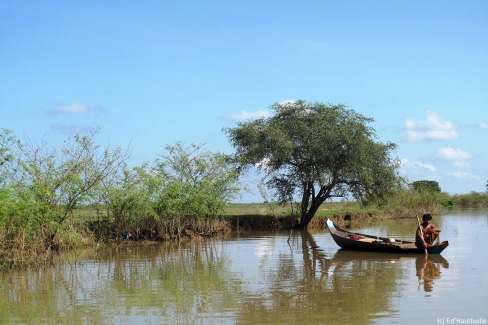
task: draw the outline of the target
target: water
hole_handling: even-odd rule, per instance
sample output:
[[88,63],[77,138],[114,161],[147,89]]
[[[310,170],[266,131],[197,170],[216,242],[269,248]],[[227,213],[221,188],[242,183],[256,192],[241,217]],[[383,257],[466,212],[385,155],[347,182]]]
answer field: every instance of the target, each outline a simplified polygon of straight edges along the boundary
[[[449,240],[450,246],[439,256],[409,256],[385,254],[348,252],[339,250],[327,231],[311,232],[263,232],[240,235],[225,239],[210,239],[180,245],[162,244],[102,250],[95,255],[88,251],[77,251],[74,256],[68,254],[58,265],[38,270],[18,270],[0,274],[0,324],[222,324],[291,324],[295,323],[328,324],[444,324],[479,321],[487,323],[488,255],[484,240],[488,230],[488,210],[448,211],[441,217],[435,218],[434,223],[442,228],[441,240]],[[396,221],[358,226],[350,230],[411,240],[416,227],[415,220]]]

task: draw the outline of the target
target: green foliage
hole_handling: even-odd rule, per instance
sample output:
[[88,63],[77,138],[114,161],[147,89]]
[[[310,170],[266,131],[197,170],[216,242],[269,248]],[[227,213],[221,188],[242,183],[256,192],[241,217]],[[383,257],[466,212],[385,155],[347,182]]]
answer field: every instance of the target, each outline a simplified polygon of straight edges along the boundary
[[179,239],[183,231],[192,224],[204,221],[215,220],[226,204],[239,193],[236,169],[230,164],[227,156],[217,153],[201,152],[201,146],[191,145],[185,148],[181,142],[173,146],[166,146],[166,153],[159,156],[152,164],[146,163],[131,170],[126,168],[104,181],[99,193],[99,200],[102,206],[107,208],[109,220],[113,220],[115,236],[119,238],[127,234],[137,238],[141,232],[150,233],[153,238],[159,238],[176,235]]
[[375,131],[367,124],[373,121],[341,105],[328,105],[320,103],[307,103],[302,100],[291,103],[275,104],[271,107],[276,113],[271,117],[241,123],[235,128],[226,129],[230,141],[236,150],[236,161],[244,167],[257,166],[267,174],[267,187],[274,189],[280,202],[291,201],[297,196],[301,197],[301,226],[306,227],[319,207],[327,198],[352,196],[358,199],[369,199],[384,195],[400,184],[396,171],[399,162],[389,156],[396,147],[393,143],[382,143],[375,141]]
[[164,181],[164,188],[160,196],[156,201],[156,209],[159,216],[176,226],[178,235],[180,235],[183,228],[189,225],[192,220],[211,219],[216,217],[223,209],[226,203],[235,198],[239,191],[237,184],[237,170],[228,162],[229,158],[225,155],[218,153],[201,152],[201,146],[192,145],[185,148],[181,142],[175,145],[166,147],[167,154],[159,157],[156,161],[156,172]]
[[[154,209],[154,198],[158,196],[162,187],[162,182],[156,177],[148,172],[148,166],[144,165],[130,170],[125,166],[103,182],[98,192],[99,209],[106,209],[107,213],[101,215],[113,222],[114,227],[112,235],[117,238],[129,233],[134,229],[138,229],[144,226],[149,220],[153,220],[156,216]],[[110,234],[106,234],[107,238],[111,236]]]
[[100,220],[114,227],[104,232],[104,236],[120,238],[129,236],[138,237],[142,231],[150,231],[148,236],[163,237],[167,235],[180,237],[183,232],[193,221],[206,223],[210,227],[227,202],[238,195],[237,173],[228,156],[218,153],[201,152],[201,147],[193,145],[185,147],[180,143],[166,147],[167,154],[159,156],[151,166],[147,163],[129,170],[125,162],[128,156],[119,147],[115,150],[101,149],[93,140],[98,130],[86,136],[76,136],[66,139],[60,149],[43,144],[39,145],[30,138],[20,142],[9,130],[1,130],[0,138],[0,264],[20,264],[25,256],[75,246],[90,240],[90,236],[75,220],[74,215],[78,208],[93,206],[100,226]]
[[458,207],[487,207],[488,205],[488,193],[484,193],[474,192],[474,191],[468,194],[463,194],[453,195],[450,200],[451,202],[451,206]]
[[399,189],[387,197],[382,208],[384,210],[391,211],[393,215],[401,217],[409,217],[426,213],[434,214],[439,213],[442,208],[442,202],[447,200],[448,196],[446,193],[440,193],[428,190],[414,190],[410,188],[408,189]]
[[[18,140],[7,130],[3,130],[0,134],[0,184],[1,200],[0,221],[3,230],[0,234],[1,255],[5,256],[15,251],[22,252],[27,249],[33,251],[42,250],[47,251],[60,249],[61,242],[57,239],[60,232],[68,229],[65,224],[73,217],[73,211],[78,205],[92,203],[95,190],[107,176],[111,174],[128,157],[119,150],[111,151],[107,149],[102,151],[93,141],[96,131],[87,136],[77,136],[67,139],[60,148],[49,147],[45,144],[39,145],[28,137],[23,141]],[[62,245],[72,245],[66,242]]]
[[418,180],[420,181],[415,181],[408,185],[415,191],[419,192],[422,191],[426,191],[440,193],[441,189],[438,182],[434,181],[424,180]]

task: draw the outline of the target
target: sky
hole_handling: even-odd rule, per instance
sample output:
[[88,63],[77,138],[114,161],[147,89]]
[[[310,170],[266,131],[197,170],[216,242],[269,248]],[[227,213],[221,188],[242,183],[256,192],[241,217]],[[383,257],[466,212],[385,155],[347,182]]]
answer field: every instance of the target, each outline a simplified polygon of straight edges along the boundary
[[[233,149],[222,129],[237,126],[238,122],[272,114],[270,106],[275,103],[297,100],[345,105],[363,115],[375,119],[372,123],[379,141],[396,143],[398,147],[394,154],[401,162],[400,175],[411,181],[422,180],[438,181],[442,191],[454,194],[486,191],[488,174],[488,1],[411,0],[277,1],[130,1],[0,0],[0,128],[11,129],[18,138],[28,137],[54,145],[75,134],[83,134],[101,128],[94,141],[104,146],[131,148],[129,163],[135,165],[154,160],[168,146],[179,142],[202,145],[206,151],[232,153]],[[259,202],[264,199],[256,192],[243,194],[241,202]],[[259,178],[251,173],[247,178],[248,183],[258,182]]]

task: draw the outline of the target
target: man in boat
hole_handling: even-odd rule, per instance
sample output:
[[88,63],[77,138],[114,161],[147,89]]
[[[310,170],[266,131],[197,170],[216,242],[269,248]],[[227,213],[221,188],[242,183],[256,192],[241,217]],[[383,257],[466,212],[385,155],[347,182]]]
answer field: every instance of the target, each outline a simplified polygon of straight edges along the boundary
[[[433,217],[429,214],[423,214],[423,221],[417,229],[415,243],[418,248],[428,248],[433,246],[435,240],[439,238],[440,229],[434,226],[431,221]],[[422,235],[424,240],[422,240],[421,233]]]

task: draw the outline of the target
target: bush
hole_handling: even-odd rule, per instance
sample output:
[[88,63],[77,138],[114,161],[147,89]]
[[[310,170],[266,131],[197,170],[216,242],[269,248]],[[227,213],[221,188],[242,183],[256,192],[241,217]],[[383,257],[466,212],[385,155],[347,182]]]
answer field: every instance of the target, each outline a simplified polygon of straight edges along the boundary
[[[3,130],[0,134],[0,223],[0,252],[2,260],[9,259],[12,264],[21,263],[24,258],[44,252],[48,255],[50,251],[72,246],[73,242],[65,239],[61,242],[59,236],[73,219],[73,211],[77,205],[93,203],[93,196],[97,187],[122,164],[127,157],[120,149],[113,151],[106,149],[102,151],[93,141],[96,131],[87,136],[77,136],[67,139],[61,148],[48,147],[44,144],[39,145],[28,138],[23,142],[17,139],[7,130]],[[75,240],[77,236],[67,236]]]
[[237,184],[237,171],[228,161],[227,156],[217,153],[201,152],[201,147],[194,145],[184,147],[180,142],[173,146],[166,146],[166,155],[160,155],[152,165],[145,163],[139,167],[116,174],[105,182],[99,193],[102,206],[106,206],[108,210],[107,216],[113,226],[111,235],[118,239],[131,237],[135,239],[146,237],[157,239],[172,237],[181,238],[182,233],[190,227],[199,225],[205,228],[215,220],[223,209],[226,203],[236,196],[239,191]]

